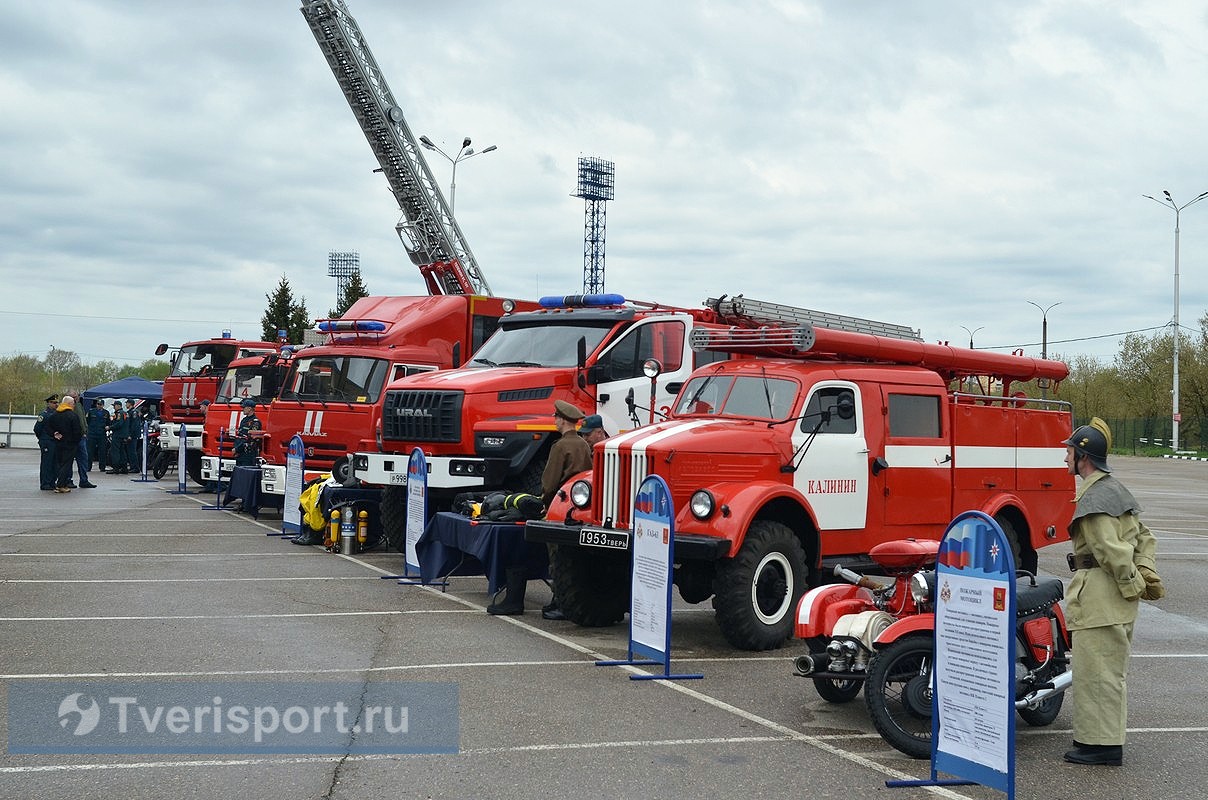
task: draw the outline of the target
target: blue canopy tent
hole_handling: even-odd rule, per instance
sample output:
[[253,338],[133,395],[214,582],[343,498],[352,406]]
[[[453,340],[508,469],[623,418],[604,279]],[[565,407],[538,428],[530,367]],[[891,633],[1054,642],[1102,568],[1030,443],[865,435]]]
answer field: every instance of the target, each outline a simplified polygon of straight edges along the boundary
[[118,380],[102,384],[87,390],[80,396],[85,408],[89,407],[94,399],[112,398],[119,399],[130,399],[160,402],[162,398],[162,382],[148,380],[138,376],[128,376]]

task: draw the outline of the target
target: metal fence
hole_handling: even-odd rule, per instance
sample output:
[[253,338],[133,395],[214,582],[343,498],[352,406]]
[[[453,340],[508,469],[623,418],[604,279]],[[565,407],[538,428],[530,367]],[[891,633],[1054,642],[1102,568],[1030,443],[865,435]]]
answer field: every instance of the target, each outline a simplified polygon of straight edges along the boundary
[[0,436],[0,446],[12,448],[38,449],[37,440],[33,433],[33,428],[38,415],[17,415],[9,414],[0,417],[3,421],[3,432]]
[[[1146,417],[1142,418],[1105,418],[1112,431],[1114,451],[1136,454],[1155,448],[1170,448],[1173,424],[1170,417]],[[1208,451],[1204,437],[1208,432],[1208,417],[1186,417],[1180,422],[1179,441],[1179,451]],[[1075,425],[1084,424],[1090,420],[1076,420]]]

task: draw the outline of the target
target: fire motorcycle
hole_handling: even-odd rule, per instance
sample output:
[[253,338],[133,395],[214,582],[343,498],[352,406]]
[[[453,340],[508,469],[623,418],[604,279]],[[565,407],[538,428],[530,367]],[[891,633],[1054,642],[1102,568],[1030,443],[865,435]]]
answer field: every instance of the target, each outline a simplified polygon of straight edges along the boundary
[[[886,576],[864,576],[838,565],[833,573],[847,583],[820,586],[806,593],[798,603],[795,635],[809,646],[809,653],[794,658],[794,674],[812,679],[817,693],[829,703],[853,701],[863,688],[866,704],[875,727],[889,745],[914,758],[931,757],[933,672],[937,541],[912,539],[887,542],[873,547],[869,555]],[[1015,666],[1015,709],[1029,726],[1046,726],[1055,721],[1072,678],[1069,636],[1060,604],[1064,590],[1059,578],[1041,578],[1019,571],[1016,591]]]

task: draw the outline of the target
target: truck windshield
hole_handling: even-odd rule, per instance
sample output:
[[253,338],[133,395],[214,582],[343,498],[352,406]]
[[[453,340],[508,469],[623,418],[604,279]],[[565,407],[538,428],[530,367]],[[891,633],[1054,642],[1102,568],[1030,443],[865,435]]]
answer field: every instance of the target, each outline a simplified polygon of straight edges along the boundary
[[219,388],[215,403],[238,403],[245,398],[251,398],[258,403],[268,403],[276,396],[280,374],[280,367],[274,366],[255,365],[232,369],[228,369]]
[[356,403],[376,403],[387,377],[389,365],[387,361],[379,358],[332,355],[295,359],[280,396],[284,400]]
[[484,368],[505,366],[554,367],[577,367],[577,343],[580,338],[586,339],[586,352],[590,354],[597,348],[614,326],[611,322],[572,324],[558,324],[552,320],[544,325],[529,325],[501,328],[482,346],[466,366],[470,368]]
[[696,414],[784,419],[792,412],[799,387],[794,381],[754,376],[727,376],[705,375],[693,378],[683,388],[678,397],[675,413],[679,415]]
[[172,366],[171,377],[190,377],[199,375],[204,369],[216,374],[226,369],[230,362],[236,357],[237,347],[233,344],[215,344],[205,343],[181,348]]

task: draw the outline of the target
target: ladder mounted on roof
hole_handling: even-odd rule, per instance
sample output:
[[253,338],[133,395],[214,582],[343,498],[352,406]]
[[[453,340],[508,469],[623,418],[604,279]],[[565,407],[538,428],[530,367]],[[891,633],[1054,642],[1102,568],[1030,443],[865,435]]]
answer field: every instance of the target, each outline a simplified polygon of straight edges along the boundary
[[409,126],[359,28],[343,0],[305,0],[300,8],[373,152],[403,215],[395,229],[414,264],[420,267],[430,294],[473,294],[491,296],[491,290],[424,159]]
[[906,326],[855,317],[812,310],[772,302],[746,299],[741,294],[727,299],[726,295],[705,300],[705,305],[716,313],[722,321],[749,326],[810,326],[915,341],[922,341],[919,331]]

